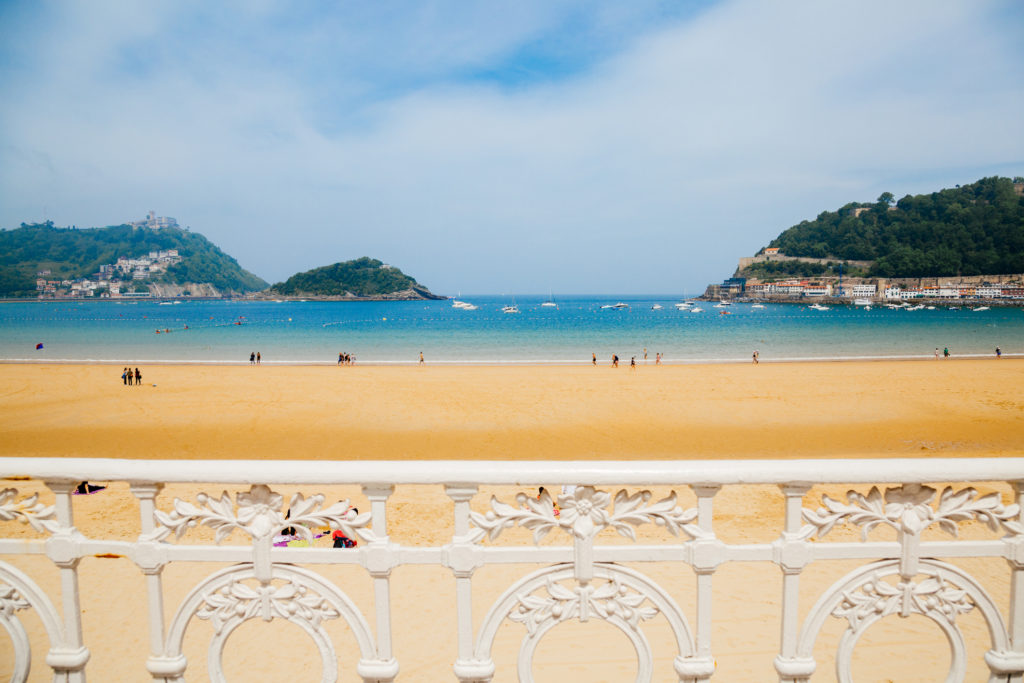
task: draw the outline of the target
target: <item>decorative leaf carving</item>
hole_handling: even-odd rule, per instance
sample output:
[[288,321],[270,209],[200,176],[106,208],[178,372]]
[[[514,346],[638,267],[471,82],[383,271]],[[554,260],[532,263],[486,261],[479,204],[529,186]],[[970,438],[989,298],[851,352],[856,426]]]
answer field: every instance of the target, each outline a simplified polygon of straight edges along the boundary
[[650,605],[644,606],[647,597],[621,584],[616,578],[596,587],[592,585],[582,586],[578,585],[571,589],[549,580],[546,586],[548,597],[543,597],[530,594],[518,596],[519,606],[509,614],[509,619],[524,624],[531,635],[550,622],[558,623],[577,618],[585,621],[592,613],[605,621],[616,616],[627,623],[634,631],[638,629],[640,620],[649,620],[658,614],[658,608]]
[[627,538],[636,539],[634,527],[646,523],[653,523],[663,526],[676,536],[682,531],[694,539],[706,535],[693,523],[698,514],[695,508],[684,510],[677,505],[677,497],[674,490],[668,497],[650,505],[651,493],[645,490],[629,496],[625,490],[620,490],[615,496],[611,511],[606,510],[611,500],[609,494],[589,486],[579,486],[573,493],[559,496],[560,514],[556,514],[552,500],[546,491],[536,498],[521,493],[516,496],[518,507],[504,503],[493,497],[490,502],[491,510],[484,514],[470,512],[471,519],[478,531],[473,540],[479,542],[485,535],[491,540],[496,539],[504,529],[517,525],[534,531],[534,543],[538,542],[553,529],[560,528],[575,537],[584,540],[592,538],[603,529],[610,527]]
[[847,504],[827,496],[822,496],[824,506],[815,511],[803,509],[803,518],[811,525],[813,533],[822,538],[837,524],[846,522],[862,527],[862,538],[866,539],[870,530],[883,523],[906,534],[917,535],[934,523],[952,536],[958,536],[958,522],[978,519],[995,532],[1001,527],[1013,536],[1024,532],[1019,520],[1020,508],[1017,504],[1003,505],[998,493],[991,493],[979,498],[975,489],[970,487],[954,492],[952,487],[946,487],[940,496],[937,509],[931,506],[936,490],[928,486],[905,485],[886,489],[884,498],[877,487],[873,487],[866,497],[853,490],[847,493]]
[[55,506],[44,506],[38,499],[38,493],[19,501],[17,489],[7,488],[0,491],[0,521],[17,521],[28,524],[36,531],[42,533],[46,532],[55,533],[59,530],[60,525],[55,518]]
[[310,594],[305,586],[291,582],[276,586],[265,584],[250,586],[235,579],[204,597],[204,605],[195,612],[198,618],[210,621],[216,633],[220,632],[229,621],[239,619],[245,621],[259,616],[266,621],[279,618],[304,621],[317,629],[323,620],[339,618],[339,612],[324,598],[317,594]]
[[253,485],[248,492],[237,493],[237,513],[229,495],[223,491],[219,500],[202,493],[197,495],[198,506],[180,499],[175,499],[172,512],[154,511],[157,528],[145,540],[162,540],[172,534],[180,539],[189,528],[202,524],[215,530],[215,542],[219,543],[236,529],[240,529],[256,540],[264,539],[286,527],[295,527],[296,534],[310,541],[314,540],[310,528],[327,526],[341,530],[350,537],[357,535],[368,541],[374,538],[372,532],[366,528],[371,518],[371,513],[356,514],[347,501],[342,501],[321,510],[325,496],[318,494],[307,499],[300,492],[292,497],[289,506],[290,515],[287,519],[282,511],[282,497],[264,485]]
[[965,614],[974,608],[974,603],[966,591],[952,584],[937,572],[927,574],[927,578],[919,582],[900,582],[896,585],[888,583],[875,574],[855,589],[843,593],[843,601],[832,611],[832,616],[847,619],[852,630],[857,631],[865,619],[874,615],[882,617],[897,613],[904,614],[914,613],[935,618],[942,618],[953,624],[959,614]]
[[7,584],[0,584],[0,617],[4,618],[8,618],[12,616],[14,612],[21,610],[29,609],[31,606],[27,600],[23,598],[16,588]]

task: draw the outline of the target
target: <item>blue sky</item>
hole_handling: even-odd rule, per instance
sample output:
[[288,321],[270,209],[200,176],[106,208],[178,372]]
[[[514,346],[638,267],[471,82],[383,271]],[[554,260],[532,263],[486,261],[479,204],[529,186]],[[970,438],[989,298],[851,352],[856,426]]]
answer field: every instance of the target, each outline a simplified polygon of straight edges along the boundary
[[0,2],[0,228],[49,219],[60,225],[102,226],[139,218],[150,208],[201,232],[261,277],[276,282],[299,270],[366,255],[382,258],[441,293],[694,293],[732,273],[737,257],[754,253],[784,228],[850,201],[870,201],[886,190],[899,196],[962,184],[990,175],[1024,175],[1024,6],[1016,0],[785,2],[747,0],[469,3],[467,2]]

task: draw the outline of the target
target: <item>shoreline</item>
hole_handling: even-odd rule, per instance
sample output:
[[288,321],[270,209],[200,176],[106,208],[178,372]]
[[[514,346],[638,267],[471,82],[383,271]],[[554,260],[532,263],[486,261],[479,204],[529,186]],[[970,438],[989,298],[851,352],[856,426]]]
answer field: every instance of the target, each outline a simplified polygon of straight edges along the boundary
[[[10,358],[0,360],[0,365],[30,365],[101,366],[130,364],[164,366],[220,366],[231,367],[252,365],[248,360],[186,359],[48,359]],[[592,360],[536,359],[469,359],[447,360],[427,360],[423,366],[468,367],[583,367],[592,365]],[[912,355],[850,356],[759,358],[759,364],[857,363],[935,361],[934,354]],[[662,359],[662,366],[703,366],[752,364],[752,359],[714,358],[710,359]],[[262,360],[260,365],[280,367],[330,367],[339,365],[333,360]],[[421,364],[417,360],[357,359],[355,363],[347,367],[417,367]],[[956,354],[940,361],[997,359],[994,353]],[[1024,352],[1014,353],[1002,352],[1002,359],[1024,359]],[[636,361],[638,367],[657,367],[653,359]],[[597,367],[612,365],[609,360],[598,359]],[[620,367],[629,368],[629,362],[620,358]]]

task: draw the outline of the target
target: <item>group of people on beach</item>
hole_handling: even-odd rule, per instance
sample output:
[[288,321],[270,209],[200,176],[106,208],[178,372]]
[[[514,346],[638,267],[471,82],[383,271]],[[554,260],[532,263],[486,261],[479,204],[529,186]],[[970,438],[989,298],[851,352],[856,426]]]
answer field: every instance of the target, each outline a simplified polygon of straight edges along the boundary
[[141,385],[142,376],[138,367],[134,368],[134,372],[131,367],[123,367],[122,380],[124,385],[129,386],[133,386],[133,379],[136,386]]
[[[619,364],[619,358],[617,354],[612,354],[611,359],[611,366],[617,368]],[[660,353],[656,353],[655,364],[657,365],[661,365],[664,354]],[[637,365],[636,360],[636,356],[631,357],[630,367],[635,369]],[[596,353],[592,353],[592,365],[596,366],[598,363]],[[643,354],[643,359],[646,364],[647,358],[647,350],[645,347]]]
[[338,358],[337,365],[353,365],[356,359],[355,356],[350,354],[346,352],[342,352],[338,354]]
[[256,352],[251,352],[249,361],[251,365],[256,364],[261,364],[261,355],[258,351]]

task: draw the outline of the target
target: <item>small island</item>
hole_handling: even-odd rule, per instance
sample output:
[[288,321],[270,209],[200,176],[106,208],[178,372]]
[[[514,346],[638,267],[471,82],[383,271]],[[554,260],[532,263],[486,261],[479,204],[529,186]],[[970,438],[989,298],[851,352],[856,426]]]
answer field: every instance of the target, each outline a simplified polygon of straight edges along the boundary
[[441,300],[447,298],[436,295],[397,268],[370,257],[363,257],[318,268],[293,275],[284,282],[275,284],[259,294],[259,298],[296,298],[326,300],[355,301]]

